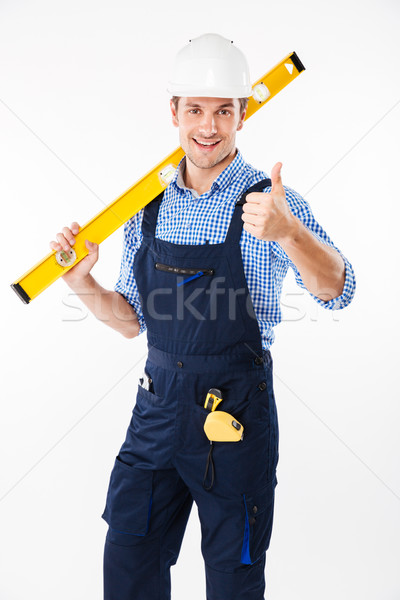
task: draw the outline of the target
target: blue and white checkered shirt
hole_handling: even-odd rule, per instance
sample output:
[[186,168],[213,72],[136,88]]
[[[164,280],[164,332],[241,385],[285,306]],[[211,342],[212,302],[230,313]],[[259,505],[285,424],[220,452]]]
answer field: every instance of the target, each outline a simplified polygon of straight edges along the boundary
[[[157,238],[177,244],[191,244],[220,243],[224,242],[236,202],[243,192],[257,182],[268,177],[264,172],[257,170],[245,162],[239,150],[235,158],[213,183],[210,190],[200,196],[183,185],[182,173],[185,157],[180,163],[173,179],[166,189],[159,211],[155,234]],[[269,349],[274,341],[273,327],[281,321],[280,297],[284,278],[290,265],[294,272],[297,284],[306,290],[298,270],[278,243],[259,240],[243,229],[240,244],[246,279],[261,333],[263,349]],[[343,308],[351,302],[355,292],[355,276],[351,264],[334,244],[313,216],[310,206],[298,193],[284,185],[287,201],[291,210],[320,241],[336,249],[343,258],[346,269],[343,293],[338,297],[326,302],[311,294],[314,300],[327,309],[334,310]],[[146,328],[137,288],[133,273],[133,262],[135,254],[142,242],[142,233],[141,228],[143,209],[132,217],[124,226],[124,237],[123,252],[119,277],[114,289],[126,298],[133,307],[138,316],[141,334]]]

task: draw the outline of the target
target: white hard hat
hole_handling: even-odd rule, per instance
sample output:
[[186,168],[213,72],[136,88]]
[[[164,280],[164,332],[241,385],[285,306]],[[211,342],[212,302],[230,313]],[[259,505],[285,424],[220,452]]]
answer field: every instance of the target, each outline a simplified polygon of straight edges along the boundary
[[190,41],[177,55],[170,74],[167,91],[172,95],[179,96],[239,98],[251,96],[251,87],[249,70],[247,61],[243,53],[229,40],[218,34],[211,34],[202,35]]

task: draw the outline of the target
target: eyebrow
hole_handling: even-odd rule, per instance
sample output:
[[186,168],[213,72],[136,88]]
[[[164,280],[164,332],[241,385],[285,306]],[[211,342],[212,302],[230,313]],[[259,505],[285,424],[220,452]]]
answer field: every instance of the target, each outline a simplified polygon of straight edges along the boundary
[[[234,108],[234,104],[232,102],[228,102],[217,106],[217,109],[226,108]],[[185,107],[200,108],[202,108],[202,105],[197,103],[185,103]]]

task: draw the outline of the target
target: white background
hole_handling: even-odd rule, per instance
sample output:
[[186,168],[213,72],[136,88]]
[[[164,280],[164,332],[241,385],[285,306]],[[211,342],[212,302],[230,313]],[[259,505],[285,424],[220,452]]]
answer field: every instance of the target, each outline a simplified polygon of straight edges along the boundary
[[[146,339],[127,340],[89,315],[61,279],[26,307],[8,286],[50,251],[48,243],[62,227],[76,218],[82,225],[178,145],[177,132],[170,123],[166,83],[169,62],[189,38],[212,31],[233,39],[248,57],[253,81],[295,49],[307,70],[248,122],[238,136],[238,145],[248,162],[269,172],[276,161],[283,161],[283,181],[305,196],[323,227],[356,268],[357,293],[351,306],[334,314],[318,307],[288,274],[283,295],[284,321],[276,330],[277,339],[272,349],[281,440],[274,531],[266,564],[268,600],[399,600],[400,524],[398,345],[399,100],[399,6],[396,0],[272,2],[251,1],[147,2],[76,0],[0,0],[0,191],[2,210],[1,260],[1,304],[2,380],[0,434],[0,600],[93,600],[102,598],[102,555],[106,524],[101,520],[110,471],[130,420],[137,380],[145,361]],[[173,600],[206,598],[197,511],[194,506],[178,564],[172,570]],[[102,244],[93,275],[109,290],[117,279],[122,245],[122,228]]]

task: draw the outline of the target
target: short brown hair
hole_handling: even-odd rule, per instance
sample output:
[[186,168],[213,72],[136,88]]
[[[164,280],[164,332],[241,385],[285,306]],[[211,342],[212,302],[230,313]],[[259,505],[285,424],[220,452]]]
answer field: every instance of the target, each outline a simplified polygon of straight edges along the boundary
[[[246,110],[248,103],[248,98],[247,98],[243,97],[245,98],[239,98],[240,108],[240,113],[242,114],[244,110]],[[175,110],[179,109],[178,108],[179,96],[172,96],[172,98],[171,99],[175,107]]]

